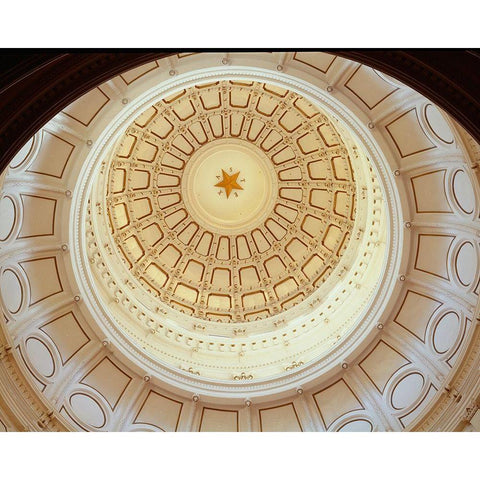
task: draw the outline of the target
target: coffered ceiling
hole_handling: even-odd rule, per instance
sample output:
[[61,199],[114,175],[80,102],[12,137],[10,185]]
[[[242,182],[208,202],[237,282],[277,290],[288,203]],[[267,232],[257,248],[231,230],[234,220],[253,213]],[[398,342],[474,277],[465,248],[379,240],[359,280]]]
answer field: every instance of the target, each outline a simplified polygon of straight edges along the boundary
[[95,88],[50,120],[16,155],[2,179],[0,202],[0,288],[2,313],[0,368],[0,429],[115,431],[322,431],[461,430],[478,409],[480,345],[478,326],[478,164],[480,147],[460,126],[422,95],[370,67],[323,52],[203,53],[171,55],[130,70]]

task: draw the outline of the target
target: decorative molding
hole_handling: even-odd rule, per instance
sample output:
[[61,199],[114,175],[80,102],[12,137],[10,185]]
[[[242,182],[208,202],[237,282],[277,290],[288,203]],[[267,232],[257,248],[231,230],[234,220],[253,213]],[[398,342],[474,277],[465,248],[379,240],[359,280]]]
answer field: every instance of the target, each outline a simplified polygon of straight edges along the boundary
[[[374,107],[379,116],[371,119],[366,109],[337,104],[331,95],[344,94],[343,87],[335,82],[327,83],[323,73],[318,71],[318,85],[309,86],[302,75],[313,67],[290,61],[288,54],[281,62],[282,70],[278,69],[279,60],[272,55],[270,60],[272,71],[254,65],[242,70],[235,62],[233,52],[224,63],[220,54],[216,60],[220,67],[195,77],[185,74],[190,61],[199,61],[201,54],[169,59],[171,65],[165,69],[166,62],[154,62],[157,66],[133,79],[133,87],[141,91],[142,85],[160,84],[159,78],[168,78],[171,91],[201,81],[218,81],[225,73],[243,81],[262,81],[285,85],[308,98],[323,102],[332,114],[353,129],[364,144],[371,170],[377,177],[370,191],[358,193],[374,200],[376,206],[367,214],[376,217],[383,194],[389,235],[385,240],[377,237],[378,226],[369,231],[358,230],[354,233],[360,242],[371,243],[369,253],[382,246],[390,252],[382,271],[387,280],[379,282],[377,293],[380,305],[371,304],[366,307],[365,322],[357,326],[358,331],[335,331],[324,358],[319,361],[309,348],[298,349],[296,343],[300,334],[308,338],[319,324],[333,328],[336,319],[329,314],[317,319],[309,310],[302,311],[303,318],[285,312],[264,322],[259,320],[240,327],[196,320],[166,307],[142,309],[142,302],[134,302],[139,288],[133,281],[118,275],[108,267],[116,256],[115,247],[106,247],[90,236],[84,239],[90,254],[81,260],[88,268],[81,267],[72,274],[69,270],[71,258],[79,259],[79,249],[73,240],[82,222],[91,221],[98,215],[98,207],[104,212],[108,211],[107,203],[84,203],[85,211],[91,208],[91,215],[78,216],[70,231],[71,239],[57,237],[54,245],[49,237],[39,238],[38,245],[32,246],[32,239],[24,238],[1,245],[0,258],[8,260],[8,268],[16,268],[15,261],[25,262],[42,255],[56,255],[65,293],[60,300],[48,297],[12,315],[5,311],[2,327],[8,339],[0,343],[0,397],[20,426],[28,430],[48,430],[89,429],[88,425],[76,425],[57,410],[75,393],[70,386],[88,374],[85,365],[93,365],[107,350],[102,349],[100,339],[106,339],[108,350],[114,354],[116,364],[130,374],[132,386],[125,389],[118,409],[112,400],[113,412],[104,401],[101,408],[109,412],[105,428],[159,430],[162,426],[130,423],[131,419],[119,420],[127,412],[139,412],[138,408],[152,387],[159,396],[174,402],[178,411],[171,429],[197,429],[202,409],[195,409],[196,404],[219,405],[219,409],[241,408],[252,412],[245,422],[251,424],[254,413],[292,405],[300,429],[323,429],[313,407],[306,407],[307,396],[327,388],[340,376],[350,385],[349,376],[354,371],[358,376],[355,382],[363,384],[358,391],[358,400],[366,410],[361,416],[352,411],[335,419],[330,425],[330,430],[338,430],[357,421],[365,428],[378,422],[374,428],[400,429],[401,425],[393,416],[387,400],[401,375],[406,376],[409,366],[388,378],[383,394],[371,387],[358,366],[373,345],[377,345],[380,338],[396,337],[395,346],[412,361],[412,368],[424,369],[420,372],[426,379],[449,354],[450,371],[445,363],[434,381],[441,390],[424,403],[424,393],[408,412],[400,411],[408,430],[454,430],[456,422],[474,415],[480,390],[478,371],[480,356],[477,322],[469,320],[479,296],[473,291],[476,278],[467,287],[455,278],[420,280],[412,273],[409,261],[413,253],[408,247],[411,236],[428,227],[439,233],[449,233],[452,225],[461,233],[458,242],[452,246],[448,266],[450,271],[461,245],[478,243],[476,236],[480,224],[454,205],[453,223],[440,211],[435,219],[427,212],[423,223],[407,216],[411,223],[410,229],[405,230],[403,212],[414,211],[414,200],[410,193],[408,172],[419,173],[442,164],[442,154],[429,151],[419,153],[412,168],[402,169],[402,176],[391,175],[398,168],[387,154],[383,157],[385,134],[381,128],[383,119],[392,119],[394,111],[382,110],[389,102],[382,102]],[[53,375],[55,383],[47,385],[43,394],[39,393],[34,372],[30,374],[20,360],[17,347],[27,340],[42,323],[63,313],[73,308],[81,329],[85,326],[91,346],[77,350],[74,360],[68,361]],[[439,297],[447,306],[453,304],[464,327],[460,339],[444,354],[429,352],[421,341],[396,326],[392,314],[411,285]],[[85,180],[80,171],[83,159],[94,162],[94,157],[107,152],[108,142],[117,139],[111,131],[103,137],[89,134],[90,142],[78,147],[79,156],[65,171],[65,187],[49,187],[58,180],[45,178],[42,184],[31,180],[32,175],[19,168],[8,171],[4,185],[5,192],[21,191],[28,195],[45,190],[57,193],[59,229],[55,228],[56,235],[64,235],[68,217],[83,194],[85,185],[70,183],[71,178]],[[110,122],[120,131],[149,103],[167,92],[163,90],[139,100],[130,95],[131,87],[119,81],[115,88],[105,87],[109,97],[115,91],[114,103],[123,105],[114,120],[108,104],[96,116],[90,127],[102,131]],[[173,345],[170,357],[156,361],[148,354],[129,346],[129,334],[140,344],[145,340],[160,339],[159,343]],[[98,322],[91,315],[90,308],[95,308],[98,319],[108,311],[116,317],[123,310],[139,327],[125,333],[106,322]],[[78,283],[85,283],[90,271],[98,275],[107,295],[93,307],[89,304],[90,292],[78,289]],[[266,380],[257,375],[256,368],[264,368],[266,372],[274,371],[267,356],[260,360],[262,353],[283,347],[284,354],[277,366],[277,373]],[[235,358],[235,368],[225,367],[225,375],[216,379],[209,377],[219,371],[218,367],[202,358],[205,352],[215,352],[216,358]],[[470,158],[457,152],[447,170],[447,198],[451,200],[454,194],[449,190],[453,172],[467,165]],[[368,288],[358,276],[352,279],[352,291],[363,296],[365,306],[377,287]],[[338,57],[331,65],[334,77],[346,79],[342,69],[353,64]],[[345,187],[348,194],[356,192],[335,176],[324,184],[327,191]],[[400,85],[398,90],[408,110],[416,95]],[[285,197],[284,203],[304,215],[306,211],[302,203]],[[350,229],[353,215],[351,211],[344,220],[326,214],[323,219],[344,221],[343,227]],[[359,164],[363,160],[352,146],[347,146],[353,163]],[[406,419],[417,407],[423,409],[416,420],[411,423]],[[307,308],[317,309],[322,299],[312,298]],[[471,174],[466,177],[478,195],[479,187]],[[127,201],[139,199],[139,191],[131,191]],[[107,173],[108,163],[104,159],[98,170]],[[289,272],[297,267],[289,259],[285,267]],[[268,344],[256,341],[268,331]],[[59,115],[56,134],[62,136],[61,120]],[[245,408],[245,399],[255,404],[254,410]],[[181,419],[183,404],[189,404],[185,418]],[[28,319],[32,315],[43,320],[29,324]],[[33,161],[37,151],[27,154],[28,162]],[[60,252],[62,244],[68,244],[69,252]],[[238,279],[232,278],[232,289],[239,286]],[[86,226],[84,233],[90,235],[95,229]],[[404,275],[404,282],[397,282],[399,271]],[[185,348],[185,357],[178,355],[179,348]],[[367,256],[363,262],[371,265],[371,257]],[[346,276],[344,270],[338,270],[338,277]],[[403,341],[407,342],[404,352],[400,345]],[[169,77],[168,69],[174,70],[175,75]],[[427,331],[425,344],[431,340]],[[247,419],[241,409],[240,419]],[[331,92],[324,87],[332,83]],[[75,135],[73,126],[68,135]],[[70,195],[65,195],[65,188],[69,188]],[[297,405],[303,427],[297,415]],[[157,245],[156,255],[162,253]],[[71,300],[78,295],[79,302]],[[320,245],[311,243],[318,250]],[[213,265],[208,259],[205,265]],[[349,369],[341,369],[343,363]],[[431,322],[437,324],[433,315]]]

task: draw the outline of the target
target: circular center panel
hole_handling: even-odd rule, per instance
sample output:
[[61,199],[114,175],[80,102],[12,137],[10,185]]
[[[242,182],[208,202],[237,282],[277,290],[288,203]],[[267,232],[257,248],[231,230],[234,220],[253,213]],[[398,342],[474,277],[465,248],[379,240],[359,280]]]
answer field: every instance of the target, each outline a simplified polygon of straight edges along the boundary
[[213,232],[233,235],[247,232],[258,226],[272,211],[277,195],[277,183],[275,171],[271,162],[262,150],[247,141],[230,138],[215,141],[199,149],[187,163],[181,184],[182,195],[187,209],[195,220],[203,227]]

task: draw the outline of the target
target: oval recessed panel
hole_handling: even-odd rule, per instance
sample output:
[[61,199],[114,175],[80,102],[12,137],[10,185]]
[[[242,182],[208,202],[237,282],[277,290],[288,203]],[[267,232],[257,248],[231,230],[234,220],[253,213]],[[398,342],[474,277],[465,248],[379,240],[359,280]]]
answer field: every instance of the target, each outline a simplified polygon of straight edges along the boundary
[[31,138],[21,149],[15,156],[11,161],[9,165],[11,169],[12,168],[16,168],[22,164],[26,159],[30,153],[33,147],[33,138]]
[[0,201],[0,241],[6,240],[10,235],[12,231],[14,226],[16,213],[14,204],[10,197],[3,197]]
[[162,430],[153,426],[146,425],[142,425],[136,426],[135,425],[127,431],[132,432],[162,432]]
[[358,420],[354,420],[342,426],[338,431],[341,432],[371,432],[372,430],[372,424],[368,421],[360,419]]
[[475,196],[470,179],[466,173],[462,170],[458,170],[454,175],[453,180],[453,190],[455,199],[458,205],[465,213],[470,214],[473,212],[475,204]]
[[23,295],[23,291],[22,286],[18,277],[16,273],[9,269],[4,271],[1,280],[0,290],[5,305],[8,311],[13,314],[17,313],[19,311],[22,304]]
[[38,339],[32,337],[27,339],[26,344],[26,351],[29,359],[36,371],[45,377],[51,377],[55,371],[55,365],[54,360],[50,351],[44,343]]
[[427,123],[431,130],[434,135],[443,142],[447,144],[452,144],[454,141],[454,137],[450,128],[443,116],[438,108],[431,104],[428,104],[425,108],[425,115]]
[[402,379],[394,388],[391,399],[392,406],[396,409],[400,410],[409,407],[417,400],[421,393],[424,383],[424,377],[418,373],[411,373]]
[[436,352],[441,354],[446,352],[451,349],[459,335],[460,323],[458,315],[453,312],[449,312],[442,317],[435,327],[433,334],[433,345]]
[[473,281],[475,277],[477,269],[477,256],[473,244],[469,242],[465,242],[459,249],[456,257],[455,266],[457,276],[462,285],[466,286],[470,285]]
[[85,424],[95,428],[100,428],[104,426],[106,420],[104,412],[96,400],[87,395],[80,393],[75,393],[70,398],[70,404],[75,415]]

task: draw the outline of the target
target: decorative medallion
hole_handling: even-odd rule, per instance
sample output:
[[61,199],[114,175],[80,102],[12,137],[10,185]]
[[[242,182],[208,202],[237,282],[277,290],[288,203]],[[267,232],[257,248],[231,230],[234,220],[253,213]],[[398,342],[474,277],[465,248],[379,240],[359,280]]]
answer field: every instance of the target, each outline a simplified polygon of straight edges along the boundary
[[[239,171],[235,173],[230,174],[226,172],[222,168],[222,173],[223,179],[214,186],[216,187],[220,187],[224,189],[227,199],[228,199],[233,190],[243,190],[243,187],[238,184],[237,180],[240,173]],[[238,193],[234,191],[234,195],[238,197]],[[220,189],[219,194],[223,193]],[[218,175],[217,178],[221,178]],[[245,181],[243,178],[241,181]],[[229,169],[232,171],[232,168]]]

